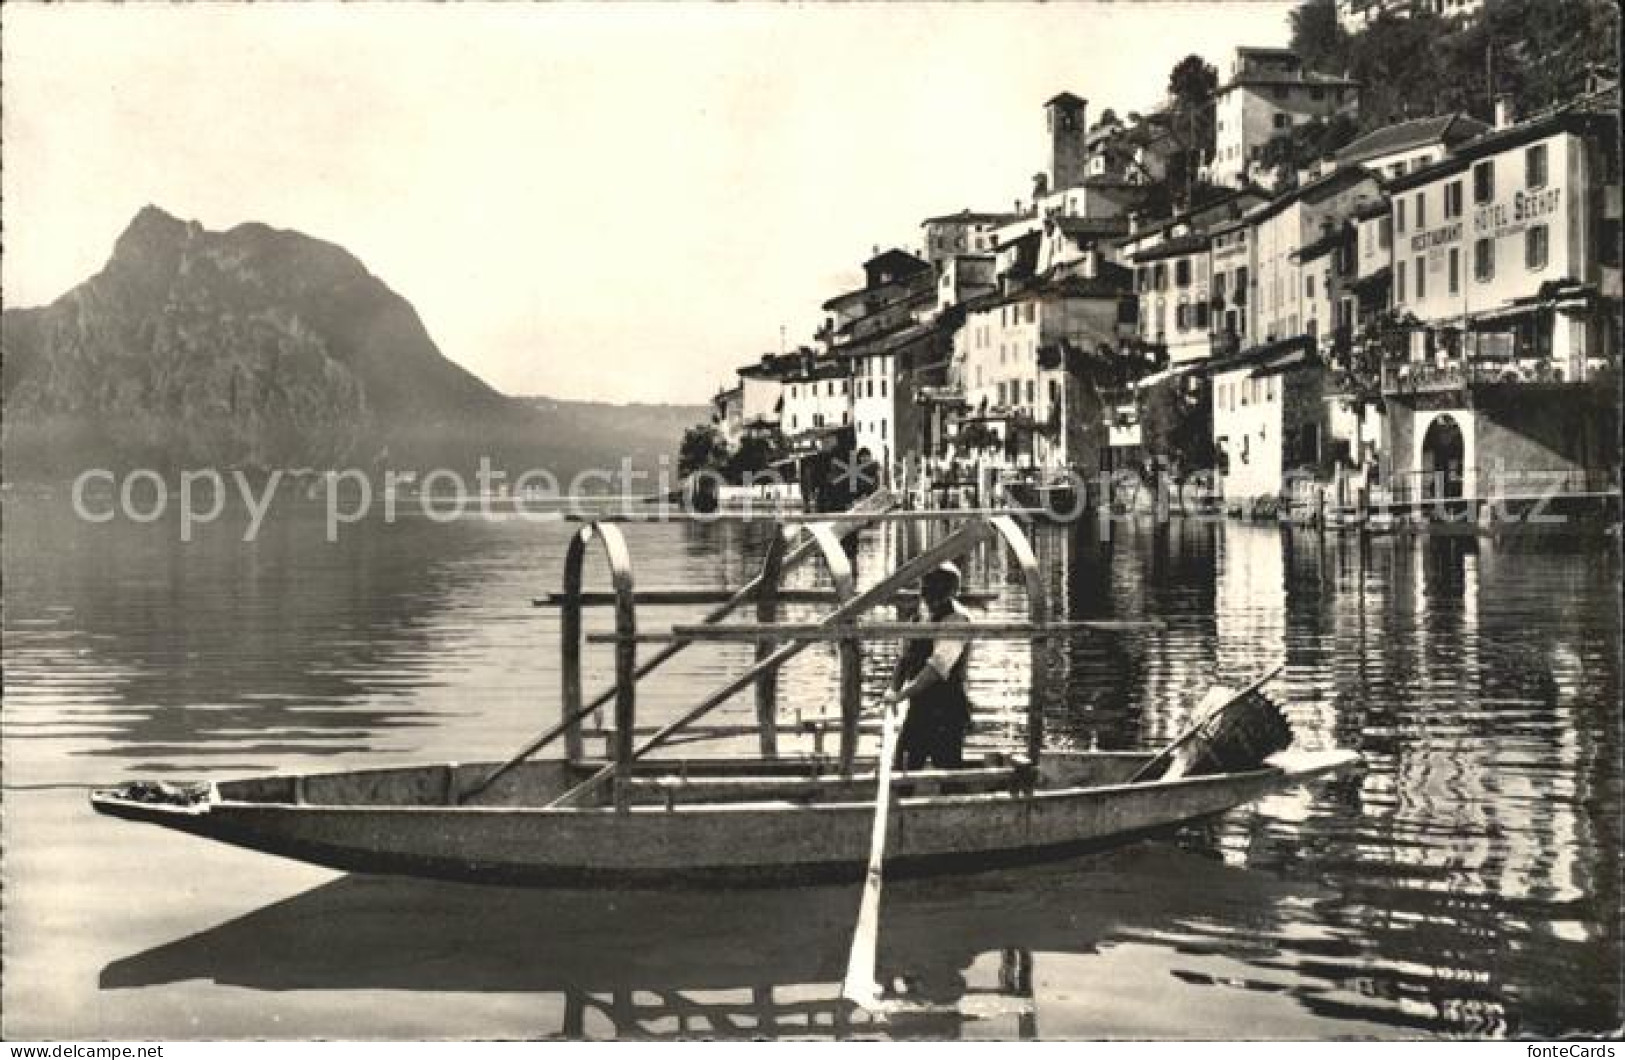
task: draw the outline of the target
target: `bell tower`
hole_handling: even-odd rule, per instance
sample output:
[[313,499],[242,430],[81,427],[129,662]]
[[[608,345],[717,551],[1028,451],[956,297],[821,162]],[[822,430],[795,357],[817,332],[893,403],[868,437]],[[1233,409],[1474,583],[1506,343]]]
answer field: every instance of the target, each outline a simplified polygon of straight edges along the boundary
[[1050,140],[1050,158],[1048,168],[1048,192],[1053,193],[1082,184],[1086,174],[1086,119],[1087,101],[1066,91],[1049,100],[1045,105],[1047,127]]

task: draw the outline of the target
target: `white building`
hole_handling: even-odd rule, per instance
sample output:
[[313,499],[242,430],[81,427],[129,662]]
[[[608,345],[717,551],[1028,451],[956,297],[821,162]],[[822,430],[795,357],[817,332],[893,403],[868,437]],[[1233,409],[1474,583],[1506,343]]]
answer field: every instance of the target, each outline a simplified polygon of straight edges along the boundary
[[1452,20],[1463,20],[1477,16],[1483,9],[1485,0],[1336,0],[1336,12],[1339,25],[1346,32],[1353,34],[1362,32],[1385,14],[1391,17],[1405,18],[1417,13],[1428,13]]
[[929,218],[921,223],[925,230],[925,248],[927,260],[940,272],[946,262],[956,256],[987,254],[993,247],[992,232],[1019,218],[1013,213],[973,212],[967,208],[959,213]]
[[1140,300],[1139,325],[1143,342],[1164,349],[1170,365],[1189,363],[1209,357],[1211,324],[1210,237],[1198,231],[1170,238],[1135,255],[1136,290]]
[[737,369],[741,393],[740,403],[742,428],[746,430],[779,427],[781,418],[784,384],[784,375],[795,367],[792,358],[767,354],[757,363]]
[[1272,138],[1296,125],[1330,117],[1340,111],[1355,112],[1358,107],[1358,87],[1355,82],[1304,70],[1300,59],[1288,49],[1238,47],[1229,79],[1215,95],[1215,153],[1207,168],[1210,181],[1234,187],[1266,176],[1258,165],[1264,145]]
[[1408,121],[1378,129],[1358,138],[1335,153],[1337,167],[1359,165],[1385,180],[1397,178],[1442,160],[1458,145],[1486,133],[1490,127],[1464,114],[1454,113],[1445,115]]
[[1317,338],[1335,324],[1317,314],[1316,307],[1323,304],[1320,288],[1324,277],[1318,267],[1306,268],[1300,253],[1352,217],[1360,206],[1378,200],[1381,194],[1377,181],[1360,168],[1342,169],[1281,196],[1249,214],[1253,267],[1250,338],[1257,345],[1304,335]]
[[[1454,157],[1391,183],[1394,304],[1424,323],[1475,332],[1486,351],[1501,350],[1522,360],[1539,360],[1564,380],[1584,378],[1588,359],[1618,354],[1618,320],[1588,296],[1556,297],[1562,288],[1602,290],[1607,269],[1619,275],[1618,150],[1604,145],[1614,133],[1598,115],[1570,113],[1500,129],[1460,147]],[[1418,332],[1412,355],[1420,360],[1430,340]],[[1602,198],[1611,187],[1614,218],[1604,216]]]
[[998,451],[981,454],[984,463],[1001,467],[1061,467],[1079,459],[1079,432],[1085,426],[1094,431],[1101,422],[1101,405],[1079,388],[1075,359],[1115,350],[1131,325],[1125,320],[1126,283],[1119,279],[1070,276],[969,305],[965,323],[954,335],[952,374],[968,406],[961,425],[980,424],[1001,444]]
[[848,374],[848,365],[840,359],[815,357],[808,353],[799,365],[783,376],[783,408],[780,426],[788,440],[805,440],[820,431],[850,425],[852,414],[851,381]]

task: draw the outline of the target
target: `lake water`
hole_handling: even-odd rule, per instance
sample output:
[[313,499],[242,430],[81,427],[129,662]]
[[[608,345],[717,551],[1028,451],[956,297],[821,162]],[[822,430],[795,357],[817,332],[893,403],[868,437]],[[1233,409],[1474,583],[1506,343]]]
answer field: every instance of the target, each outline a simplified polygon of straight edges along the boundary
[[[1072,617],[1161,618],[1160,632],[1079,635],[1042,646],[978,644],[972,679],[982,742],[1015,741],[1030,681],[1042,681],[1052,745],[1153,748],[1179,729],[1189,704],[1215,679],[1238,680],[1284,658],[1283,697],[1303,747],[1354,747],[1367,758],[1363,772],[1259,802],[1176,836],[1037,868],[888,885],[882,917],[880,965],[934,1007],[878,1027],[836,1002],[858,889],[651,893],[490,888],[340,874],[92,814],[86,789],[140,777],[193,778],[503,756],[557,717],[556,614],[529,606],[534,593],[556,588],[568,525],[508,518],[356,524],[327,544],[320,511],[284,508],[246,545],[241,523],[217,522],[183,545],[173,524],[82,524],[57,499],[7,497],[4,513],[4,1033],[7,1038],[729,1036],[1170,1037],[1543,1036],[1617,1026],[1620,1016],[1620,568],[1612,546],[1567,539],[1336,539],[1231,523],[1038,529],[1035,542],[1057,608]],[[739,585],[766,542],[761,525],[627,525],[640,585]],[[749,660],[748,646],[690,648],[639,693],[640,718],[663,719]],[[783,709],[820,711],[835,698],[833,652],[816,646],[793,664]],[[1000,556],[973,558],[966,581],[1000,591],[992,615],[1019,615],[1022,595]],[[878,531],[863,539],[865,580],[891,559],[897,541]],[[748,696],[719,721],[752,719]],[[866,682],[880,688],[886,660],[874,658]],[[594,688],[608,675],[607,658],[593,658]]]

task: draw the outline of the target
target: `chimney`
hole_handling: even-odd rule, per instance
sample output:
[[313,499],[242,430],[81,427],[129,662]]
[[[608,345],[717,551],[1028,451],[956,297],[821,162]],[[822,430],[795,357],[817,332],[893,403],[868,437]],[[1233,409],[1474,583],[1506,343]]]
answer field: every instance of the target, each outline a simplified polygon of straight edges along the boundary
[[1503,93],[1496,96],[1494,100],[1494,128],[1503,129],[1515,124],[1516,120],[1515,104],[1511,93]]

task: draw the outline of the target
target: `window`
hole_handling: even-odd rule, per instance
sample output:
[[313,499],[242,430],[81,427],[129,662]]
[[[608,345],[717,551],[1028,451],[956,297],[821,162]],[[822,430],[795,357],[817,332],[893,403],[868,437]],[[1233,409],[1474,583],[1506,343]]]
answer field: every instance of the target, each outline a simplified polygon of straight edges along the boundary
[[1036,303],[1028,303],[1027,307],[1026,318],[1028,323],[1034,323],[1036,320]]
[[997,384],[996,393],[997,393],[996,404],[1002,406],[1006,404],[1007,386],[1006,382],[1001,381]]
[[1162,263],[1158,263],[1153,268],[1153,285],[1156,290],[1160,291],[1166,289],[1166,266]]
[[1547,182],[1547,148],[1545,144],[1532,146],[1525,151],[1526,187],[1532,189],[1543,187]]
[[1544,268],[1548,262],[1549,244],[1548,225],[1538,225],[1526,230],[1526,266],[1531,270],[1539,270]]
[[1142,266],[1136,269],[1136,291],[1143,292],[1148,289],[1148,274],[1149,270],[1146,267]]
[[1447,220],[1461,216],[1463,212],[1462,182],[1458,180],[1446,185],[1444,191],[1444,215]]
[[1406,226],[1406,202],[1402,199],[1395,199],[1395,232],[1402,234]]
[[883,378],[880,382],[880,397],[884,399],[887,397],[887,381]]
[[1307,298],[1312,299],[1315,297],[1315,279],[1312,273],[1305,276],[1305,293]]
[[1481,238],[1474,243],[1474,267],[1475,281],[1486,282],[1492,279],[1494,274],[1494,240],[1490,238]]
[[1182,288],[1189,286],[1191,278],[1191,262],[1187,259],[1181,259],[1175,263],[1175,282],[1177,286]]
[[1486,160],[1475,165],[1472,171],[1474,186],[1474,199],[1475,205],[1490,202],[1494,197],[1494,160]]
[[1395,269],[1393,291],[1394,296],[1393,301],[1396,306],[1403,303],[1406,287],[1406,263],[1402,261],[1397,261],[1394,266]]
[[1459,248],[1451,247],[1448,252],[1448,292],[1453,295],[1459,293]]
[[1415,226],[1419,229],[1423,228],[1426,224],[1425,215],[1425,198],[1423,192],[1418,192],[1415,198]]
[[1189,305],[1185,303],[1181,303],[1176,307],[1175,322],[1177,330],[1182,331],[1187,330],[1189,326]]
[[1273,116],[1273,125],[1275,129],[1284,129],[1288,128],[1292,125],[1292,121],[1289,115],[1282,113],[1278,113]]
[[1200,302],[1195,304],[1195,322],[1197,327],[1206,330],[1210,325],[1210,306],[1205,302]]
[[1415,294],[1418,301],[1424,300],[1426,294],[1425,283],[1425,257],[1419,256],[1414,259],[1415,281]]
[[1035,401],[1035,380],[1028,379],[1025,384],[1026,388],[1026,404],[1033,405]]

